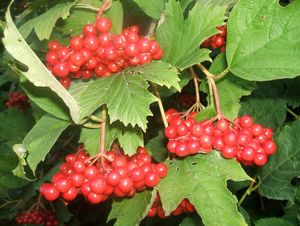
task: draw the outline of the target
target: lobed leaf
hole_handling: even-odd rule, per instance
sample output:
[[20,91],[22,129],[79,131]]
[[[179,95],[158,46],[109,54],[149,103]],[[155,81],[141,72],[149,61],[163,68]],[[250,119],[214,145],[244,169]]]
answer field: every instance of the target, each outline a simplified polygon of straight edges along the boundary
[[28,155],[27,160],[28,164],[32,170],[34,172],[38,164],[45,159],[46,156],[62,132],[70,125],[70,121],[61,120],[50,115],[44,115],[35,125],[29,132],[24,139],[23,143],[28,151]]
[[251,1],[245,0],[240,0],[233,9],[228,20],[228,29],[226,53],[227,61],[231,71],[236,75],[244,79],[255,81],[266,81],[275,79],[290,78],[297,77],[300,73],[300,22],[300,1],[294,1],[285,7],[281,7],[278,0],[255,0]]
[[36,86],[41,87],[47,87],[57,94],[69,108],[70,112],[72,118],[75,123],[79,123],[79,106],[76,101],[58,81],[47,69],[25,41],[15,26],[12,20],[10,12],[10,7],[6,12],[6,26],[4,30],[4,37],[2,40],[5,47],[8,52],[18,61],[22,63],[27,66],[28,70],[22,73],[28,80]]
[[210,51],[207,49],[199,49],[200,44],[206,39],[214,34],[218,33],[216,27],[223,24],[224,16],[226,9],[224,6],[216,6],[208,5],[201,7],[197,2],[185,20],[184,18],[183,11],[179,3],[174,0],[170,0],[166,5],[164,16],[165,16],[162,20],[162,24],[157,29],[156,35],[159,43],[164,51],[164,55],[163,60],[168,62],[176,66],[182,70],[190,66],[206,61],[211,61],[209,55]]
[[53,29],[58,19],[63,18],[61,19],[65,19],[69,16],[70,12],[70,9],[75,5],[76,1],[75,2],[67,3],[61,3],[56,5],[48,10],[44,13],[28,21],[22,25],[19,29],[20,32],[24,38],[25,40],[29,34],[30,34],[33,29],[39,39],[40,40],[49,39]]
[[202,218],[204,225],[220,225],[221,221],[223,226],[242,225],[246,226],[244,219],[238,211],[236,206],[237,200],[235,196],[227,189],[226,184],[228,180],[240,181],[252,179],[243,171],[242,168],[235,159],[229,160],[224,159],[219,152],[213,151],[209,154],[200,154],[179,160],[171,160],[166,162],[169,168],[167,177],[163,178],[157,187],[156,187],[160,195],[163,207],[166,215],[169,215],[179,204],[186,197],[195,207]]
[[261,183],[259,187],[259,192],[261,195],[270,199],[283,200],[288,200],[293,201],[296,191],[296,187],[290,183],[292,179],[300,174],[300,140],[298,139],[300,135],[300,121],[298,120],[284,127],[282,131],[278,133],[275,139],[277,146],[277,153],[271,156],[267,164],[260,168],[259,172],[259,176]]

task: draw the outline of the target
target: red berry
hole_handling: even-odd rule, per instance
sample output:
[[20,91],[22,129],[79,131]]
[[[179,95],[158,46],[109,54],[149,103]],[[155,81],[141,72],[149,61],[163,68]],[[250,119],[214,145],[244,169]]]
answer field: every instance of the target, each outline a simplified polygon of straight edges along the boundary
[[145,180],[145,185],[149,187],[154,187],[159,183],[160,179],[160,178],[157,173],[153,172],[149,172],[145,175],[144,182]]
[[96,27],[97,29],[100,33],[104,33],[109,32],[112,26],[112,23],[109,18],[104,17],[100,17],[102,18],[97,19],[96,23]]

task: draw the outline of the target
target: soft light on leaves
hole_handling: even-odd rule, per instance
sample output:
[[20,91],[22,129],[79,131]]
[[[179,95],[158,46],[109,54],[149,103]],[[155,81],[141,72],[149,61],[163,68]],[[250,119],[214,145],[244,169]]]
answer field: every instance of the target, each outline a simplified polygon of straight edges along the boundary
[[178,67],[182,70],[190,66],[206,61],[211,61],[209,55],[210,51],[207,49],[199,49],[200,44],[206,39],[214,34],[218,33],[216,27],[223,24],[224,16],[226,9],[224,6],[220,7],[210,5],[203,7],[196,3],[193,9],[189,13],[188,17],[184,20],[183,11],[179,3],[174,0],[170,0],[166,5],[166,8],[164,14],[165,18],[162,19],[163,23],[157,28],[157,39],[164,51],[164,55],[163,60],[168,62]]
[[19,28],[20,32],[25,39],[30,33],[33,29],[37,35],[40,41],[41,40],[45,39],[49,39],[52,31],[58,19],[63,18],[61,19],[66,19],[70,13],[70,9],[74,6],[76,2],[73,2],[69,3],[64,3],[58,4],[48,10],[44,13],[37,17],[28,21]]
[[223,226],[241,225],[246,226],[244,219],[238,211],[236,206],[237,200],[235,196],[227,189],[226,184],[227,180],[242,181],[251,179],[243,170],[239,163],[235,159],[227,160],[223,158],[219,152],[213,151],[209,154],[200,154],[180,160],[173,160],[165,162],[169,167],[168,175],[162,179],[160,183],[157,187],[166,215],[169,215],[171,211],[173,211],[184,198],[187,198],[195,207],[202,218],[204,225],[220,225],[221,221]]
[[103,16],[110,18],[112,22],[112,26],[111,31],[113,34],[118,34],[122,32],[123,24],[123,16],[124,12],[123,11],[123,7],[121,1],[113,1],[111,6],[109,10],[104,13]]
[[77,89],[80,94],[75,96],[81,106],[81,117],[84,118],[92,113],[103,104],[107,105],[111,123],[120,120],[126,127],[129,123],[132,127],[139,126],[145,131],[147,122],[146,117],[152,115],[149,105],[157,100],[155,96],[147,90],[150,85],[145,81],[149,81],[159,85],[169,87],[173,86],[178,89],[180,89],[178,82],[179,80],[176,69],[168,64],[160,61],[156,61],[145,65],[127,69],[118,74],[96,80],[91,83],[83,84],[73,88],[73,89]]
[[[216,81],[221,108],[223,115],[229,118],[233,119],[237,117],[241,106],[239,102],[240,98],[244,96],[250,95],[255,88],[256,87],[255,82],[252,82],[245,80],[239,78],[228,72],[222,79]],[[219,54],[216,58],[210,67],[210,72],[217,75],[223,71],[227,68],[226,58],[225,54]]]
[[146,0],[133,0],[147,15],[155,19],[159,19],[161,15],[161,14],[164,10],[164,8],[166,0],[150,0],[152,1]]
[[163,162],[166,158],[168,156],[168,152],[166,147],[167,143],[166,137],[165,136],[163,130],[158,131],[158,135],[150,140],[148,142],[145,147],[153,159],[159,162]]
[[[179,85],[181,91],[183,87],[184,87],[189,83],[191,79],[191,74],[187,71],[189,70],[183,70],[185,71],[181,71],[179,75],[179,80],[180,78]],[[173,87],[169,88],[165,87],[160,87],[159,92],[162,98],[163,97],[168,97],[179,91],[179,90]]]
[[260,83],[257,84],[257,89],[254,90],[251,95],[243,99],[241,103],[241,108],[239,114],[241,116],[246,114],[251,115],[254,119],[255,123],[259,123],[266,127],[271,127],[269,128],[275,129],[279,128],[284,122],[286,118],[286,113],[287,109],[286,100],[284,96],[285,92],[284,84],[276,81],[272,81],[274,82]]
[[22,72],[25,77],[36,86],[41,87],[48,87],[58,95],[70,109],[71,117],[75,123],[79,123],[79,106],[75,99],[67,92],[54,76],[50,73],[37,56],[31,49],[25,41],[15,26],[12,20],[9,9],[8,9],[6,13],[6,26],[4,32],[4,37],[2,40],[4,45],[6,49],[17,61],[21,62],[29,68],[26,72]]
[[197,1],[201,6],[210,5],[225,6],[230,7],[230,8],[234,5],[237,0],[197,0]]
[[300,120],[292,122],[291,126],[287,125],[282,131],[278,133],[275,140],[277,145],[277,153],[271,156],[267,164],[260,168],[259,172],[259,176],[261,183],[259,187],[259,192],[261,195],[270,199],[283,200],[288,200],[292,201],[295,197],[296,187],[290,183],[292,179],[300,174],[300,138],[299,140],[300,132]]
[[153,191],[145,190],[145,191],[138,193],[135,194],[134,197],[121,199],[117,200],[116,198],[113,202],[111,211],[107,219],[107,222],[113,219],[117,219],[113,226],[138,226],[140,222],[146,215],[150,209],[155,197],[156,193],[157,192]]
[[269,217],[271,218],[264,218],[259,220],[255,222],[255,226],[271,226],[269,225],[276,226],[291,226],[295,225],[286,220],[281,218]]
[[228,24],[228,29],[226,53],[227,59],[230,69],[235,75],[248,80],[259,81],[266,81],[274,79],[291,78],[298,76],[300,73],[300,22],[300,1],[294,1],[286,7],[282,7],[277,0],[240,0],[235,6],[229,17]]
[[64,121],[49,115],[44,115],[35,125],[29,132],[24,139],[23,143],[28,151],[28,155],[27,160],[28,164],[32,170],[34,172],[38,164],[45,159],[46,156],[62,132],[67,128],[70,123],[69,121]]

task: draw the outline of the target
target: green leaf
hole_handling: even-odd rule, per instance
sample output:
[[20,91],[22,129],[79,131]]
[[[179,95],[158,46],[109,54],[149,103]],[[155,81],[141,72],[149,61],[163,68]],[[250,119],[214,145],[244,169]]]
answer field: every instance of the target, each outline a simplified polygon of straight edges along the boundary
[[45,159],[46,156],[62,132],[70,125],[70,121],[64,121],[49,115],[44,115],[37,123],[29,132],[24,139],[23,143],[28,151],[28,155],[27,160],[28,164],[32,170],[34,172],[38,164]]
[[247,114],[253,116],[255,123],[259,123],[265,126],[270,128],[275,129],[279,128],[284,122],[286,118],[286,113],[287,109],[286,100],[284,97],[285,91],[284,84],[276,81],[272,82],[262,83],[257,84],[257,89],[255,89],[249,97],[247,97],[242,101],[239,115],[243,115]]
[[96,155],[100,150],[100,145],[101,129],[99,128],[94,128],[96,129],[82,127],[81,130],[79,142],[84,144],[84,148],[87,152],[89,154],[92,156]]
[[167,143],[167,141],[163,131],[161,130],[160,129],[157,136],[148,141],[147,145],[145,147],[153,159],[159,162],[163,162],[166,158],[168,156],[168,152],[166,147]]
[[118,137],[117,137],[120,144],[123,149],[125,154],[131,155],[135,154],[138,147],[143,147],[144,145],[143,137],[143,133],[141,129],[139,128],[134,128],[130,126],[126,127],[122,126],[121,129],[120,133],[118,133]]
[[295,197],[296,187],[290,183],[292,179],[300,174],[300,138],[299,140],[300,132],[300,120],[292,122],[291,126],[285,126],[283,130],[277,134],[275,140],[277,144],[277,153],[271,156],[267,164],[260,168],[259,172],[259,176],[261,183],[259,187],[259,193],[264,196],[270,199],[283,200],[288,200],[292,201]]
[[150,0],[152,1],[144,0],[133,0],[147,15],[155,19],[159,19],[161,15],[164,10],[164,8],[166,0]]
[[157,61],[145,65],[127,69],[118,74],[99,79],[91,83],[81,84],[79,83],[77,87],[73,87],[72,94],[76,89],[79,94],[75,95],[81,107],[81,117],[83,118],[89,115],[102,105],[106,104],[108,108],[108,112],[110,116],[111,123],[118,120],[122,122],[126,127],[129,123],[133,128],[137,125],[145,131],[147,122],[146,117],[152,115],[149,105],[157,100],[156,97],[147,90],[149,86],[146,80],[153,82],[161,86],[171,87],[172,86],[179,89],[177,72],[175,68],[164,62]]
[[292,106],[294,108],[298,107],[300,104],[300,94],[299,90],[300,84],[300,77],[297,77],[297,78],[285,81],[287,82],[287,90],[285,96],[286,100],[287,98],[288,105]]
[[117,219],[115,223],[114,222],[114,226],[138,226],[140,221],[145,217],[150,209],[156,195],[155,191],[152,192],[148,190],[138,193],[136,193],[134,197],[116,200],[113,201],[112,208],[107,220],[107,222],[113,219]]
[[13,22],[10,13],[10,7],[6,12],[6,26],[4,32],[4,37],[2,40],[4,45],[6,49],[17,61],[21,62],[28,67],[27,71],[22,73],[26,78],[36,86],[41,87],[48,87],[60,97],[68,107],[72,118],[75,123],[79,123],[79,106],[76,101],[58,81],[47,69],[40,60],[30,48],[18,31]]
[[258,220],[255,224],[255,226],[268,226],[272,225],[277,226],[293,226],[293,224],[292,224],[288,221],[284,219],[280,218],[271,217],[269,218],[265,218]]
[[62,119],[69,120],[70,118],[68,111],[68,109],[62,100],[57,94],[53,92],[47,87],[39,87],[35,86],[27,80],[20,84],[22,88],[30,99],[32,101],[42,109],[47,112],[57,117]]
[[174,0],[170,0],[166,5],[166,8],[164,13],[165,17],[162,19],[163,23],[157,28],[157,39],[164,51],[164,55],[163,60],[168,62],[178,67],[182,70],[190,66],[206,61],[211,61],[209,55],[210,51],[207,49],[199,49],[200,44],[206,39],[214,34],[218,33],[216,27],[223,24],[224,16],[227,7],[218,7],[210,5],[203,7],[196,3],[193,9],[189,13],[188,17],[184,20],[183,11],[179,3]]
[[12,150],[9,146],[4,143],[1,143],[0,148],[0,160],[1,158],[0,171],[3,172],[10,172],[14,169],[15,169],[18,164],[18,158],[17,156]]
[[286,7],[282,7],[277,0],[255,0],[251,1],[245,0],[240,0],[235,6],[230,15],[228,22],[228,29],[226,53],[227,61],[231,71],[236,75],[244,79],[256,81],[266,81],[275,79],[290,78],[297,77],[300,73],[300,42],[299,38],[300,34],[300,1],[294,1]]
[[[77,10],[72,11],[72,13],[65,21],[61,29],[64,34],[70,34],[73,36],[81,34],[83,29],[84,25],[95,22],[97,15],[97,13],[92,11],[82,10],[77,9]],[[122,4],[118,1],[113,1],[110,10],[104,13],[103,15],[110,18],[112,22],[112,26],[111,31],[114,35],[115,34],[121,33],[122,29],[123,21],[123,9]]]
[[33,118],[29,115],[25,114],[21,112],[17,109],[16,108],[12,108],[7,110],[0,113],[0,140],[5,143],[9,145],[10,149],[16,143],[21,143],[26,134],[30,129],[33,125]]
[[242,225],[247,226],[241,214],[237,210],[237,198],[227,189],[226,184],[227,180],[241,181],[250,179],[235,159],[229,160],[224,159],[219,152],[213,151],[209,154],[200,154],[180,160],[174,160],[166,161],[169,169],[168,175],[162,179],[157,188],[160,195],[164,211],[168,215],[175,209],[184,198],[187,198],[195,207],[202,218],[204,225],[220,225],[221,221],[223,226]]
[[179,225],[180,226],[203,226],[203,224],[201,218],[197,215],[188,215],[188,217],[187,215]]
[[[252,82],[245,80],[239,78],[230,73],[228,73],[221,79],[216,82],[217,87],[219,96],[220,104],[223,115],[229,118],[233,119],[237,117],[241,107],[240,102],[240,97],[250,95],[255,88],[255,82]],[[213,62],[210,68],[210,72],[217,75],[223,72],[227,67],[226,58],[225,54],[219,54]]]
[[0,184],[5,186],[6,187],[10,189],[17,188],[19,189],[20,188],[24,186],[30,182],[22,178],[16,176],[11,173],[13,172],[1,172],[0,170]]
[[236,0],[197,0],[197,1],[201,6],[210,5],[225,6],[229,7],[231,8],[235,3],[236,2],[238,1]]
[[70,9],[74,6],[76,2],[73,2],[69,3],[64,3],[58,4],[48,10],[44,13],[30,20],[25,23],[19,28],[20,32],[25,39],[26,39],[30,32],[34,29],[36,34],[39,39],[39,40],[48,39],[49,39],[53,29],[58,19],[63,18],[61,19],[65,19],[69,16],[70,12]]
[[285,214],[281,217],[289,221],[295,225],[299,225],[300,221],[300,188],[298,187],[297,186],[296,196],[294,200],[292,201],[288,201],[285,207],[284,206],[284,210]]
[[199,112],[195,117],[195,118],[198,122],[203,121],[203,120],[213,118],[216,114],[216,110],[215,112],[214,106],[210,105],[209,106]]
[[69,211],[68,206],[69,205],[65,205],[62,201],[59,201],[54,203],[55,207],[55,216],[58,221],[62,223],[67,222],[72,218],[73,214]]

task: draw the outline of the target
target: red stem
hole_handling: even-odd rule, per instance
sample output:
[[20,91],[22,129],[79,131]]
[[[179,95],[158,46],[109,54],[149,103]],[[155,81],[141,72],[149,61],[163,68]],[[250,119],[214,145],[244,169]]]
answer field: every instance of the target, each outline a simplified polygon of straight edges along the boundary
[[103,157],[105,154],[105,137],[106,121],[106,111],[105,106],[102,112],[102,115],[101,130],[100,144],[100,148],[101,162],[103,167],[105,167],[104,163],[105,161],[104,157]]
[[111,4],[111,0],[104,0],[104,1],[99,11],[97,16],[97,20],[102,17],[102,13],[109,8],[110,8]]

